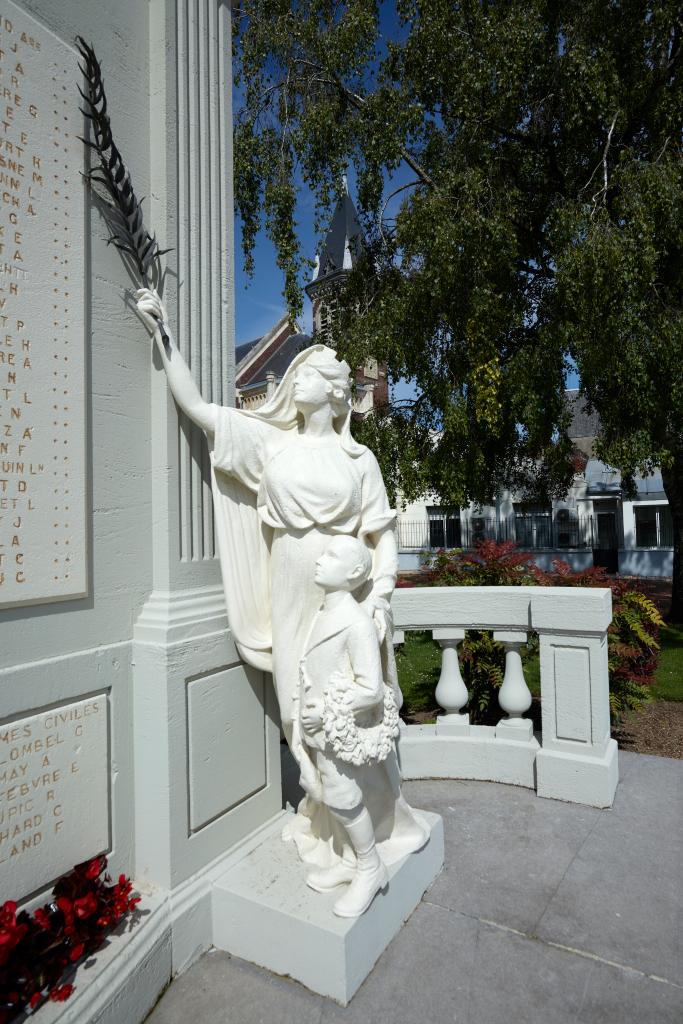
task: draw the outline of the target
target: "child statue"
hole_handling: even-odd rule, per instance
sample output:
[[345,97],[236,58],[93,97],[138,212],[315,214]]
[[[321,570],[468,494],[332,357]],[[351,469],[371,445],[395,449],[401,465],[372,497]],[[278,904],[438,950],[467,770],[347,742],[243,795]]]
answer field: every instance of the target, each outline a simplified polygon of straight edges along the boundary
[[345,862],[331,870],[309,869],[306,883],[315,890],[328,892],[344,880],[351,883],[332,907],[337,917],[358,917],[368,908],[377,892],[388,885],[387,868],[377,850],[375,827],[365,799],[365,790],[377,789],[378,781],[372,777],[385,773],[383,762],[395,757],[394,740],[399,730],[398,711],[392,688],[384,683],[379,640],[374,622],[353,594],[368,580],[372,566],[371,553],[362,541],[346,534],[333,537],[316,562],[314,579],[324,593],[323,604],[313,619],[300,663],[299,706],[294,728],[293,745],[301,770],[302,786],[313,800],[322,802],[345,831],[355,854],[355,866]]

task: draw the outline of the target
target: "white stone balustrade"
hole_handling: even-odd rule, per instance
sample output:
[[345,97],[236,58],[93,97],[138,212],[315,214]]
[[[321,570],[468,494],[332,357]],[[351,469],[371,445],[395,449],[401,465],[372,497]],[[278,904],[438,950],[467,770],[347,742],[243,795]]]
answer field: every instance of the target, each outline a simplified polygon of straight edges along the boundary
[[[407,630],[429,630],[442,647],[442,671],[435,699],[445,711],[434,725],[404,726],[398,743],[403,777],[485,779],[536,788],[538,795],[601,807],[612,805],[618,779],[617,744],[610,736],[607,630],[611,620],[611,590],[594,588],[505,587],[429,588],[398,589],[393,596],[394,642],[401,643]],[[470,725],[466,709],[467,692],[459,669],[457,647],[468,629],[489,630],[506,648],[505,678],[499,693],[500,706],[506,716],[495,727]],[[530,632],[538,633],[540,644],[542,734],[534,737],[531,720],[525,717],[532,699],[522,671],[521,650]]]

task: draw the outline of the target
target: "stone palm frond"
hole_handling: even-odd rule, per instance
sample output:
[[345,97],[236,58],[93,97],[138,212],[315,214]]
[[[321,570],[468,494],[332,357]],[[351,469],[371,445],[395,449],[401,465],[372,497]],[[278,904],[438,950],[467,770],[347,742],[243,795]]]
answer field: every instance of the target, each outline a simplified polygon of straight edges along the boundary
[[85,176],[91,185],[100,186],[95,191],[110,232],[109,243],[114,245],[131,260],[143,283],[148,285],[150,277],[159,272],[159,259],[167,250],[160,250],[155,236],[151,235],[143,222],[142,201],[135,194],[129,172],[113,139],[102,75],[101,66],[92,47],[88,45],[82,37],[78,36],[76,42],[83,64],[78,64],[86,83],[85,90],[78,86],[86,108],[80,108],[91,124],[92,140],[81,139],[97,156],[98,162]]

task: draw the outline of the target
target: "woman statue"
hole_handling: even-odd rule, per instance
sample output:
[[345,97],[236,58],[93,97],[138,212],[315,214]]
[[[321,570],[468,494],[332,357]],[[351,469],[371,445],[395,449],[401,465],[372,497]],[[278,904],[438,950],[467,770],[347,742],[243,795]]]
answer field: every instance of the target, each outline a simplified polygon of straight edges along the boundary
[[[362,539],[372,554],[372,575],[358,598],[375,622],[382,644],[385,679],[396,689],[389,603],[396,582],[397,552],[394,528],[395,513],[390,507],[375,455],[351,438],[350,367],[324,345],[315,344],[294,358],[272,398],[254,412],[205,403],[173,339],[164,306],[155,290],[143,289],[137,293],[139,315],[154,337],[176,403],[206,434],[210,450],[216,529],[230,628],[244,662],[273,674],[284,734],[297,761],[301,762],[294,720],[304,645],[323,596],[314,579],[316,562],[333,535],[346,534]],[[379,851],[387,863],[423,846],[428,831],[400,795],[400,778],[395,755],[384,764],[383,781],[369,800]],[[295,840],[303,860],[319,869],[331,869],[330,880],[341,882],[354,853],[325,808],[308,796],[302,803],[287,836]]]

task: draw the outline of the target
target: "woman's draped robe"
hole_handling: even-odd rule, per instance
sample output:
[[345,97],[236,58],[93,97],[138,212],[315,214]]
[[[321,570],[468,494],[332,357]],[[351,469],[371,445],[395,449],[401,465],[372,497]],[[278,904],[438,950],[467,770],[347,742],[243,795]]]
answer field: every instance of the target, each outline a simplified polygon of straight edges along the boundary
[[[230,626],[239,652],[248,664],[272,672],[285,735],[296,757],[296,743],[292,744],[293,721],[300,680],[300,663],[310,627],[323,595],[313,580],[315,563],[333,534],[348,534],[367,539],[393,522],[396,513],[390,509],[377,460],[369,450],[356,445],[356,456],[344,451],[338,435],[328,440],[307,439],[295,428],[284,429],[243,411],[215,406],[216,432],[209,437],[217,534]],[[366,795],[380,849],[387,863],[423,846],[427,830],[400,795],[400,776],[395,755],[372,775],[373,783]],[[354,857],[326,809],[308,799],[302,803],[290,831],[305,862],[321,866],[331,865],[339,856]],[[385,641],[383,655],[389,677],[394,663],[390,635]],[[373,578],[394,574],[395,566],[373,565]]]

